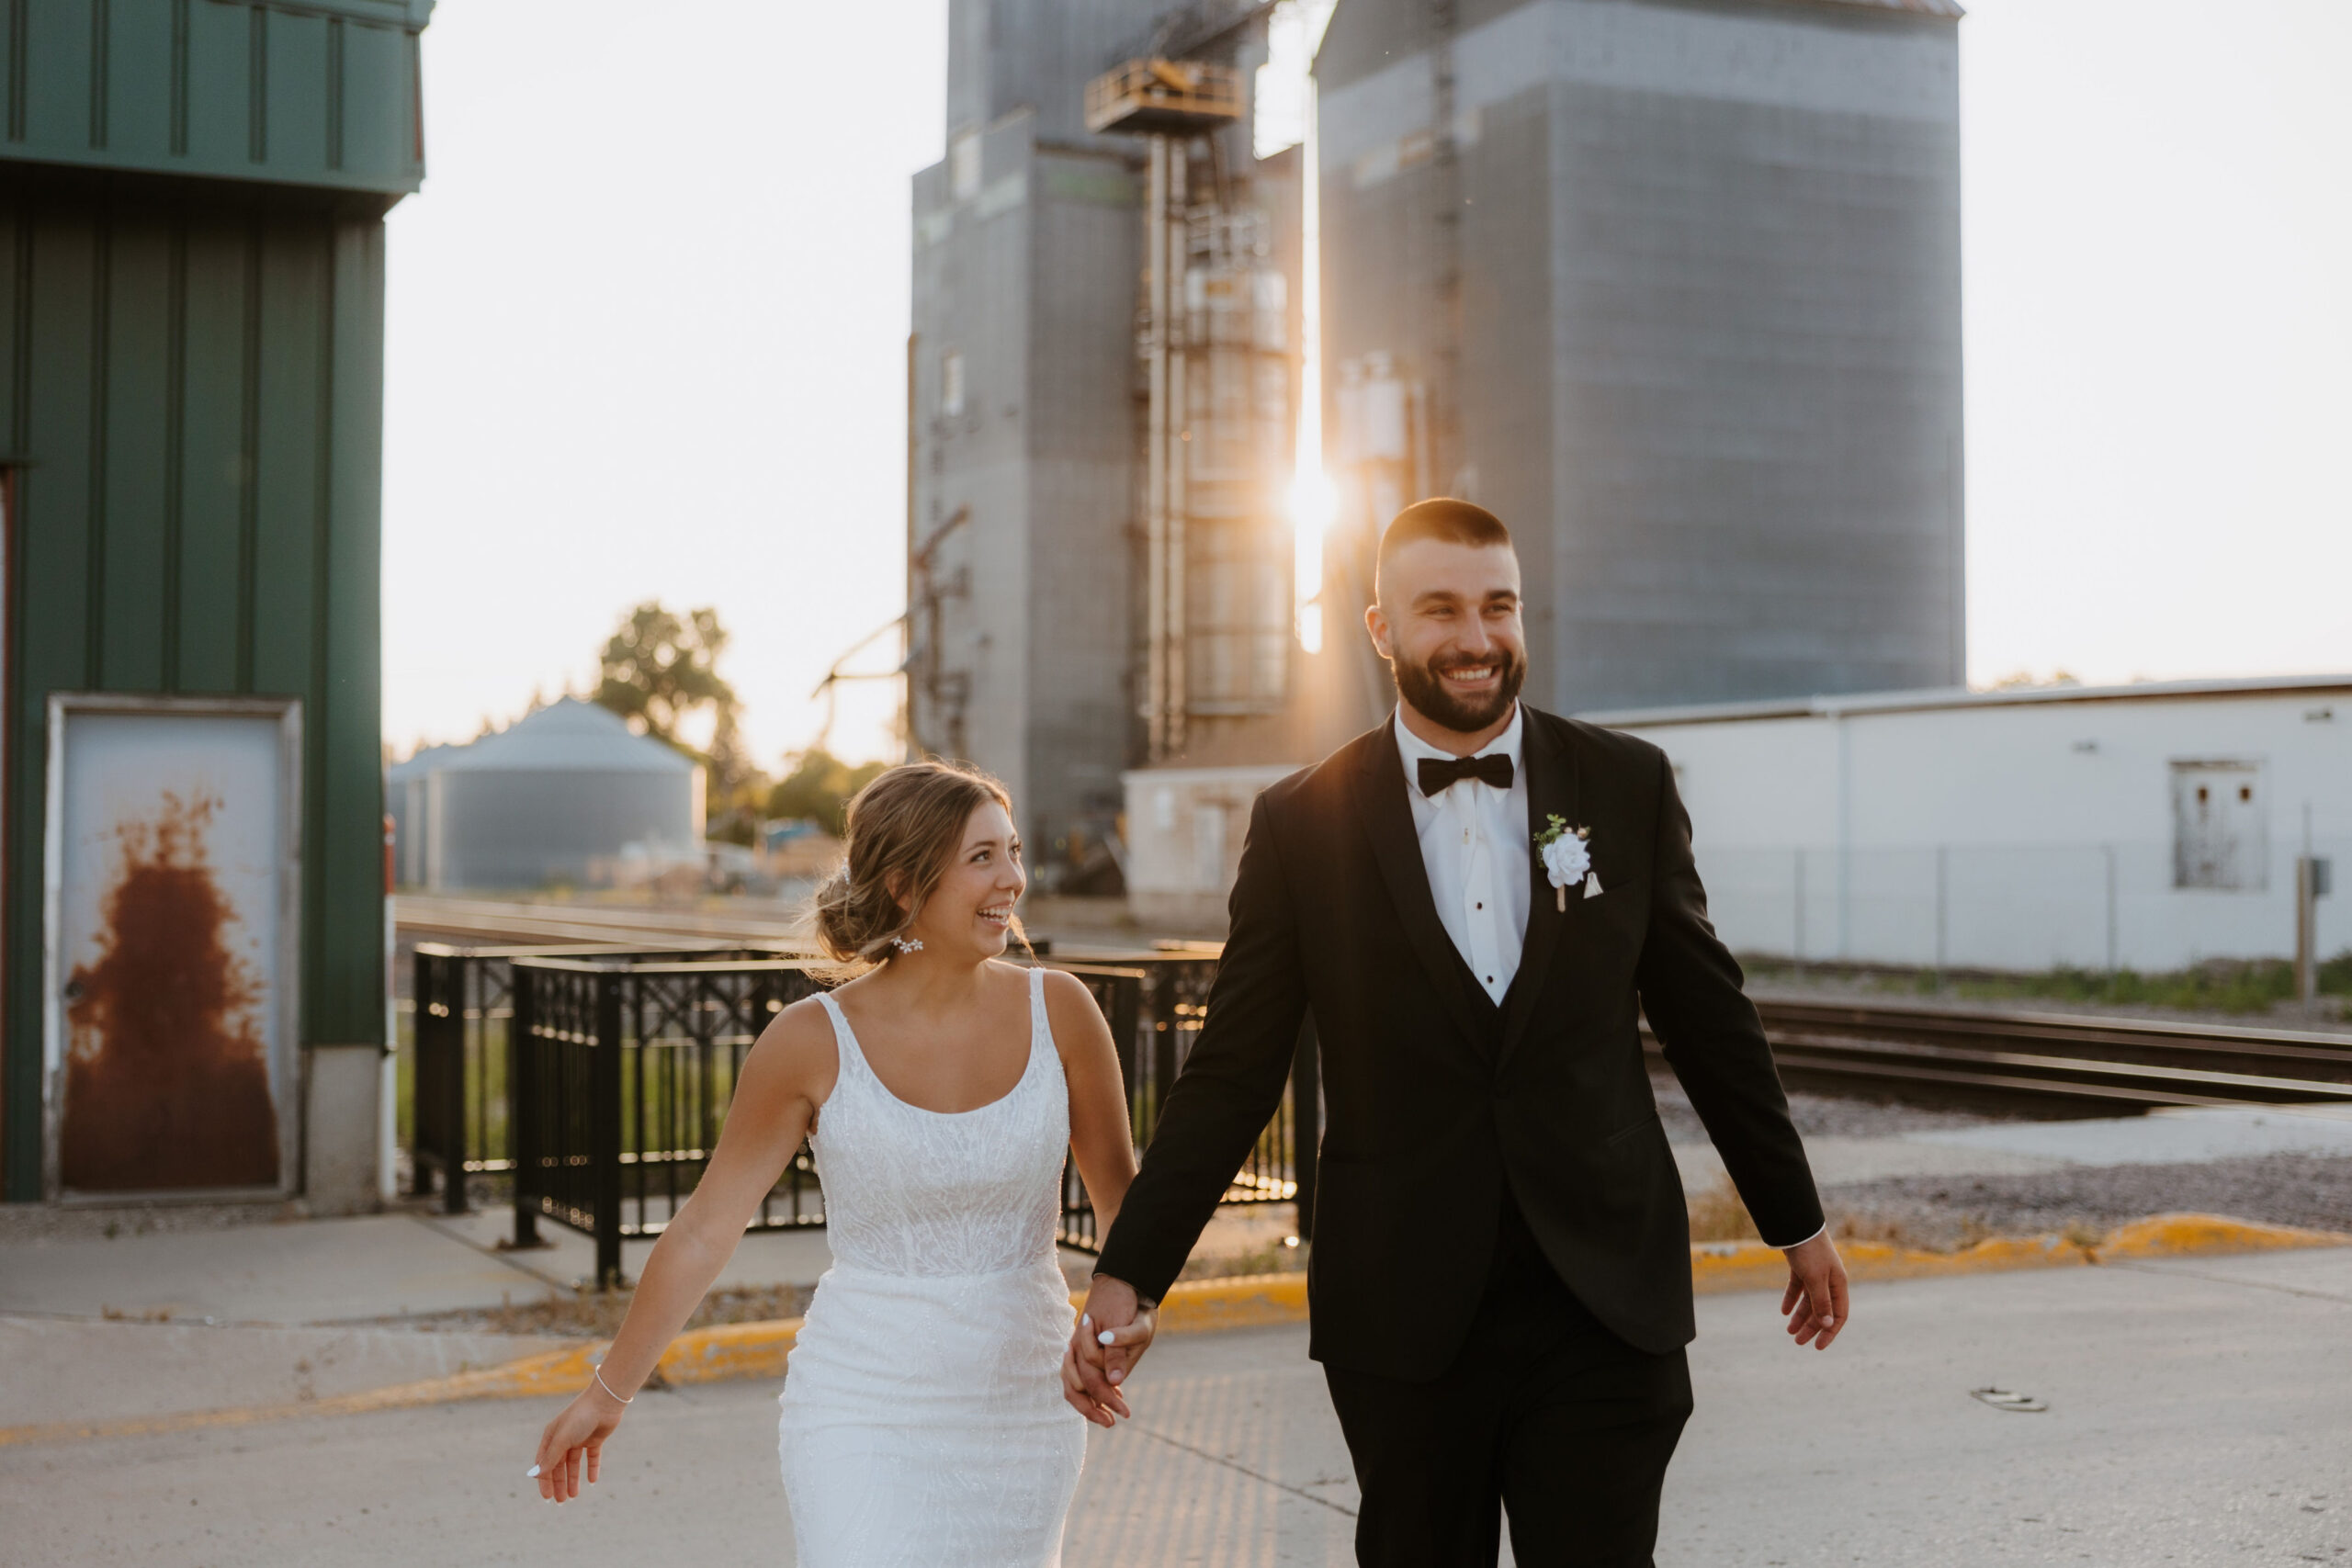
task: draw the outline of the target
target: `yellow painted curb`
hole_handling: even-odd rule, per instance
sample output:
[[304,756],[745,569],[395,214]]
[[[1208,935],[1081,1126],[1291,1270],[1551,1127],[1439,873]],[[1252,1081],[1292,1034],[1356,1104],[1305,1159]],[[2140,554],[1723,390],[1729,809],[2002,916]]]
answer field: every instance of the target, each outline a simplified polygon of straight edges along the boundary
[[[1954,1253],[1934,1253],[1863,1241],[1841,1244],[1841,1256],[1854,1280],[1894,1280],[2095,1264],[2101,1261],[2351,1246],[2352,1235],[2262,1224],[2193,1213],[2154,1216],[2119,1228],[2092,1247],[2055,1235],[1989,1239]],[[351,1394],[289,1404],[107,1420],[0,1427],[0,1447],[150,1435],[248,1425],[300,1416],[365,1414],[477,1399],[567,1396],[585,1387],[605,1343],[588,1342],[495,1367]],[[1161,1332],[1186,1335],[1306,1321],[1306,1274],[1291,1272],[1185,1282],[1172,1287],[1161,1305]],[[675,1384],[781,1376],[803,1319],[715,1325],[679,1334],[658,1362],[658,1378]],[[1782,1287],[1788,1275],[1781,1252],[1760,1242],[1694,1244],[1690,1250],[1695,1290],[1701,1294]]]
[[[1989,1238],[1952,1253],[1932,1252],[1872,1242],[1841,1241],[1838,1249],[1850,1277],[1858,1281],[1942,1277],[2039,1268],[2094,1265],[2107,1260],[2193,1255],[2215,1256],[2256,1251],[2352,1246],[2352,1235],[2250,1223],[2201,1214],[2182,1213],[2155,1216],[2123,1225],[2091,1247],[2057,1235]],[[1695,1293],[1716,1293],[1785,1286],[1789,1267],[1780,1250],[1760,1242],[1694,1244],[1691,1250]]]
[[2352,1245],[2352,1235],[2260,1224],[2201,1213],[2183,1213],[2154,1216],[2130,1224],[2111,1232],[2098,1250],[2101,1260],[2185,1255],[2218,1255]]
[[803,1320],[794,1319],[718,1325],[679,1335],[657,1363],[660,1377],[673,1383],[709,1382],[741,1378],[781,1377]]
[[1159,1331],[1172,1334],[1210,1332],[1305,1321],[1307,1315],[1306,1276],[1304,1272],[1287,1272],[1184,1282],[1171,1287],[1160,1304]]

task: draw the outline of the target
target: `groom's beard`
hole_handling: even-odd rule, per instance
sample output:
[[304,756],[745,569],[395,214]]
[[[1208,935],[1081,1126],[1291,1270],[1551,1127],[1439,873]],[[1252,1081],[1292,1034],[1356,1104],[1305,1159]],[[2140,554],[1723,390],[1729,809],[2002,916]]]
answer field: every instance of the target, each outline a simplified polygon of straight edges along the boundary
[[[1453,655],[1417,665],[1398,657],[1391,660],[1394,680],[1402,698],[1419,713],[1449,730],[1470,735],[1496,724],[1507,715],[1523,685],[1527,666],[1523,649],[1498,646],[1491,654],[1476,660]],[[1471,668],[1500,659],[1501,665],[1497,684],[1482,699],[1471,700],[1457,696],[1443,686],[1439,673],[1449,669]]]

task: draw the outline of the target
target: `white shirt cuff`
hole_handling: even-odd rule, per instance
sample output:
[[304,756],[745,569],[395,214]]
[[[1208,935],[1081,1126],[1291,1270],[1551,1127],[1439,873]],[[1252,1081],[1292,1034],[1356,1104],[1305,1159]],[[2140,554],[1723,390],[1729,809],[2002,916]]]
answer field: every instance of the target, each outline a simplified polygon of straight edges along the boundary
[[1778,1249],[1786,1251],[1804,1245],[1826,1234],[1826,1221],[1815,1232],[1800,1240],[1785,1244],[1773,1244]]

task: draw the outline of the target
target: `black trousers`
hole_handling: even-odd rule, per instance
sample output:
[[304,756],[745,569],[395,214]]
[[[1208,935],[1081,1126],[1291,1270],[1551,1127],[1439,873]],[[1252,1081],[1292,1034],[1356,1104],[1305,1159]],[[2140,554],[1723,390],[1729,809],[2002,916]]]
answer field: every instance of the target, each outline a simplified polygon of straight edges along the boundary
[[1663,1477],[1692,1404],[1685,1353],[1653,1355],[1627,1345],[1590,1315],[1545,1261],[1513,1201],[1506,1198],[1494,1264],[1474,1327],[1453,1364],[1435,1381],[1419,1384],[1327,1366],[1327,1380],[1363,1493],[1356,1553],[1363,1568],[1495,1568],[1507,1510],[1513,1552],[1520,1568],[1650,1568]]

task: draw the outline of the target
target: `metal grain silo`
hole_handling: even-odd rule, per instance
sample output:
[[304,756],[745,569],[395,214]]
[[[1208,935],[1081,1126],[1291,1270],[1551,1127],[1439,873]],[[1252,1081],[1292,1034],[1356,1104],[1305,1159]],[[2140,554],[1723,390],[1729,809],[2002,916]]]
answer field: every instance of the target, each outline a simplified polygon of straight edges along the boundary
[[[1278,502],[1289,475],[1294,412],[1298,158],[1254,159],[1248,118],[1249,86],[1264,54],[1262,6],[1238,0],[951,0],[946,156],[913,177],[912,335],[910,349],[909,680],[910,750],[976,761],[1010,786],[1042,886],[1050,888],[1118,831],[1124,769],[1281,719],[1295,695],[1289,652],[1290,542]],[[1162,120],[1089,110],[1090,82],[1204,71],[1226,85],[1219,112],[1193,117],[1177,137]]]
[[[1963,677],[1958,5],[1939,0],[1341,0],[1317,61],[1326,374],[1333,463],[1353,508],[1330,553],[1340,626],[1369,593],[1368,542],[1380,522],[1419,493],[1466,493],[1512,523],[1527,573],[1532,699],[1561,711],[1957,684]],[[1384,675],[1359,678],[1365,712],[1389,699]]]

